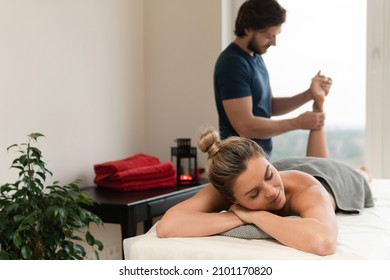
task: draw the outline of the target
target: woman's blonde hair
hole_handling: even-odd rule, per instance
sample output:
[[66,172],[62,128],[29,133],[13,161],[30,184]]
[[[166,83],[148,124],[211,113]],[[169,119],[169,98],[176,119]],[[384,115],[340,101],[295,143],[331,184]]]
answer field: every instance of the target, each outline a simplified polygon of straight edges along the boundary
[[218,132],[212,128],[207,128],[201,132],[198,145],[199,149],[203,152],[208,153],[208,157],[206,169],[207,175],[210,182],[219,192],[224,197],[234,203],[235,200],[232,189],[232,185],[239,174],[246,170],[248,162],[251,158],[258,157],[264,157],[266,156],[262,148],[257,143],[250,139],[242,137],[233,136],[221,141]]

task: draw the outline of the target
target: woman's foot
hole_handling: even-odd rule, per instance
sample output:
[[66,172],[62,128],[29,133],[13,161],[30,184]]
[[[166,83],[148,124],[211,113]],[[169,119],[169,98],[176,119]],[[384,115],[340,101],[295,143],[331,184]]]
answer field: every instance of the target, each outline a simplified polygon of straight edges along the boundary
[[367,181],[368,182],[370,183],[372,181],[372,177],[370,169],[366,166],[361,166],[358,170],[364,177]]
[[310,88],[314,102],[313,106],[313,110],[318,112],[322,112],[324,111],[324,107],[325,97],[328,95],[331,84],[332,83],[330,78],[328,78],[323,75],[321,75],[320,70],[312,80],[312,82]]

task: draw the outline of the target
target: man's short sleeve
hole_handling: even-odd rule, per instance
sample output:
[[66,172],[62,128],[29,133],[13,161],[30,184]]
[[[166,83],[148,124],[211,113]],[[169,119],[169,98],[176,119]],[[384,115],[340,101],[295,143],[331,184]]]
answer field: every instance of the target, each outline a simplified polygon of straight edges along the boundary
[[238,98],[242,97],[251,96],[251,90],[250,86],[251,82],[250,72],[248,63],[242,58],[236,56],[232,56],[227,58],[220,62],[216,70],[216,85],[222,99],[223,100]]

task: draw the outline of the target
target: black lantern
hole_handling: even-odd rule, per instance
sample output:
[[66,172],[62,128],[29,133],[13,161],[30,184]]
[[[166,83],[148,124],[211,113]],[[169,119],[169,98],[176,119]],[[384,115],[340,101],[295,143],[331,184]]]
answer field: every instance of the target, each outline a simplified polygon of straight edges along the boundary
[[177,147],[171,147],[171,160],[176,166],[176,176],[177,186],[198,185],[197,156],[197,151],[196,147],[191,147],[191,139],[187,138],[180,138],[176,139]]

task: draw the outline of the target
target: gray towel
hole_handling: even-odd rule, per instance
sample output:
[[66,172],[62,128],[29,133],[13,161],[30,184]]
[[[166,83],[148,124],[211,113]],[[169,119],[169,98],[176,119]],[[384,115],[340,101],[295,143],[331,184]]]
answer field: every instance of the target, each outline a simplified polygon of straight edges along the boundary
[[318,179],[327,190],[335,199],[338,211],[341,211],[349,213],[359,213],[365,207],[373,207],[374,203],[373,196],[370,187],[362,174],[354,169],[344,164],[337,161],[325,158],[305,157],[292,157],[279,160],[272,163],[276,169],[280,171],[285,170],[298,170],[310,174]]

